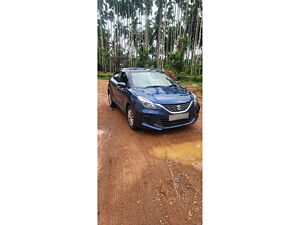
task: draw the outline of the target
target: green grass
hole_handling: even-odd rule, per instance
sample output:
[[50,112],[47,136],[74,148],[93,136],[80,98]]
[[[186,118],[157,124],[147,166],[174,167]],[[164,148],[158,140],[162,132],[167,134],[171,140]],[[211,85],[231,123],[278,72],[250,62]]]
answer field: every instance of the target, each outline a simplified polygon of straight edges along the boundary
[[98,79],[108,80],[110,77],[111,76],[114,74],[110,72],[105,73],[101,72],[98,72]]
[[113,75],[113,73],[111,72],[105,72],[107,73],[102,72],[98,72],[98,75]]
[[183,85],[196,85],[200,87],[202,86],[201,82],[187,81],[180,81],[180,84]]
[[183,74],[179,75],[178,74],[177,79],[183,82],[190,82],[197,83],[201,83],[202,79],[202,76],[198,76],[194,77],[196,76],[186,75],[181,75]]

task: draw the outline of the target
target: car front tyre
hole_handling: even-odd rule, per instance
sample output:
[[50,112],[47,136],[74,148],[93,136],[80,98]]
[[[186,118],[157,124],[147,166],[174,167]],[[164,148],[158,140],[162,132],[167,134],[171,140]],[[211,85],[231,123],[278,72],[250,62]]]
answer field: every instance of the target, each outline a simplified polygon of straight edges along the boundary
[[110,107],[114,108],[116,106],[112,99],[111,95],[112,94],[108,93],[108,100]]
[[136,124],[134,112],[132,106],[128,106],[127,111],[127,118],[128,124],[131,129],[135,130],[137,129]]

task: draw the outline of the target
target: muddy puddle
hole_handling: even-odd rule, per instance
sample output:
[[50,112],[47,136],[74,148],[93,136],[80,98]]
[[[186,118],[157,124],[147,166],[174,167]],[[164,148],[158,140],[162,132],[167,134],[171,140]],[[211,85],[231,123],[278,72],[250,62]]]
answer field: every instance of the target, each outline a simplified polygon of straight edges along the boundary
[[198,140],[200,141],[182,142],[184,143],[174,144],[163,145],[157,146],[155,147],[150,150],[150,154],[155,157],[161,159],[166,159],[170,160],[186,165],[190,165],[194,167],[195,169],[199,169],[200,170],[202,166],[202,141]]

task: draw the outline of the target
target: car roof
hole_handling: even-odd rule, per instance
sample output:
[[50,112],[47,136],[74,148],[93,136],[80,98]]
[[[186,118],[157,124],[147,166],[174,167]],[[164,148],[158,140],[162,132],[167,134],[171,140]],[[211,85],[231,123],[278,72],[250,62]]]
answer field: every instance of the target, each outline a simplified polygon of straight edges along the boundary
[[119,71],[125,71],[123,72],[130,71],[128,72],[139,71],[150,71],[163,72],[162,70],[158,69],[145,68],[141,68],[134,67],[130,68],[120,68]]

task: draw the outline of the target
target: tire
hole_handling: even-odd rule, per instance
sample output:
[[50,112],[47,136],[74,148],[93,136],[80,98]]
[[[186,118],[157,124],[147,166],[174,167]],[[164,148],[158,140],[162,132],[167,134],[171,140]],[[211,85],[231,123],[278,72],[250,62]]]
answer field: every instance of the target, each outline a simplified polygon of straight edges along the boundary
[[116,106],[111,97],[111,95],[108,91],[108,101],[111,108],[115,108]]
[[136,130],[137,128],[135,122],[136,121],[135,118],[134,111],[132,107],[133,106],[128,106],[126,116],[127,114],[127,120],[128,124],[131,129]]

